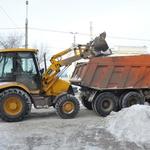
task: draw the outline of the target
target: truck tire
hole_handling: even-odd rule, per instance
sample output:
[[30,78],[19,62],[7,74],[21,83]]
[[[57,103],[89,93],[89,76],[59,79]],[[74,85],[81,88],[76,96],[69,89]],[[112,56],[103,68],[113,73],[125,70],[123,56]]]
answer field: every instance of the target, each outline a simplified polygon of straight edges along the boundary
[[118,110],[121,110],[122,108],[122,100],[127,93],[128,92],[125,92],[121,94],[118,101]]
[[122,101],[124,97],[129,91],[125,91],[120,95],[119,99],[118,106],[121,111],[122,108]]
[[28,94],[22,90],[14,88],[10,89],[8,89],[2,92],[0,99],[0,112],[2,120],[9,122],[15,122],[23,120],[26,117],[30,114],[31,110],[31,100]]
[[87,96],[82,95],[80,96],[82,104],[82,105],[88,109],[89,110],[93,110],[92,107],[92,102],[89,102],[87,98],[85,97]]
[[145,96],[141,96],[143,95],[137,92],[131,91],[132,92],[128,92],[127,95],[126,93],[122,100],[122,108],[129,107],[135,104],[144,104],[144,100],[145,102],[144,97]]
[[58,98],[56,103],[55,106],[56,111],[57,115],[64,119],[69,119],[73,118],[78,114],[80,107],[80,105],[77,99],[73,96],[69,94],[66,94]]
[[92,105],[94,111],[99,115],[104,117],[110,114],[110,112],[114,110],[115,112],[117,109],[117,105],[116,103],[118,99],[113,93],[109,92],[105,92],[100,94],[99,94],[93,102]]

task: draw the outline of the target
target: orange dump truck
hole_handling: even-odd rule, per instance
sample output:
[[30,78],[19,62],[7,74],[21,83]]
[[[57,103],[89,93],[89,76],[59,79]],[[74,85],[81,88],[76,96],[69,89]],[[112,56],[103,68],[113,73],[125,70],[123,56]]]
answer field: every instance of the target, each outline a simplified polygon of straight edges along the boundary
[[102,116],[107,116],[112,110],[116,111],[122,109],[120,108],[128,107],[134,104],[142,104],[150,99],[150,55],[135,55],[133,56],[118,56],[100,57],[92,58],[87,62],[77,64],[70,80],[72,84],[76,85],[81,87],[81,92],[80,97],[84,106],[90,110],[94,110],[98,114]]

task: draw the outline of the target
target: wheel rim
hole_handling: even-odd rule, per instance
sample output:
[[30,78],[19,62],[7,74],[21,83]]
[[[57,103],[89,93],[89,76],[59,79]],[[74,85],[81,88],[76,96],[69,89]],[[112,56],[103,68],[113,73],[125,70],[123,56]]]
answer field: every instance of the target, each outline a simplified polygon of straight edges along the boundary
[[102,102],[102,106],[103,110],[107,110],[105,111],[111,110],[112,106],[112,104],[111,100],[107,99]]
[[63,105],[62,109],[63,107],[63,112],[67,114],[68,114],[72,113],[75,109],[75,107],[74,103],[70,101],[66,101]]
[[19,114],[22,110],[23,109],[23,105],[19,97],[13,96],[11,97],[9,97],[5,100],[4,105],[4,110],[8,115],[15,116]]

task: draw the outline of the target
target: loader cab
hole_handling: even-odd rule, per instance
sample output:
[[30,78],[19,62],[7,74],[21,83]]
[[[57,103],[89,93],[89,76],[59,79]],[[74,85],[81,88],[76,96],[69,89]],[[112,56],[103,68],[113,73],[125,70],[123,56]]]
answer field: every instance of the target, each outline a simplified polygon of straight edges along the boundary
[[41,76],[39,71],[38,62],[37,64],[36,50],[32,49],[7,49],[3,50],[0,50],[0,82],[16,82],[24,84],[26,86],[32,91],[40,89],[41,84],[40,86]]

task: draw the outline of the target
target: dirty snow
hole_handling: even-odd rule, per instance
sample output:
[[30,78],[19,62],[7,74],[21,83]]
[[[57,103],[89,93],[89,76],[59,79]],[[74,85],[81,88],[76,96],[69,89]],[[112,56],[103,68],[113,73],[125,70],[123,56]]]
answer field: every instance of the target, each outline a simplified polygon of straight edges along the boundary
[[[140,149],[148,150],[150,149],[149,138],[149,129],[150,123],[148,118],[149,112],[149,106],[133,106],[135,107],[128,108],[116,113],[111,113],[110,117],[100,117],[96,115],[93,111],[90,111],[82,107],[77,117],[73,119],[60,119],[56,114],[53,108],[46,110],[38,110],[32,109],[31,116],[27,119],[21,122],[13,123],[8,123],[0,120],[0,150],[71,150],[132,150],[142,150]],[[142,137],[140,142],[144,142],[140,144],[136,142],[140,140],[140,137]],[[128,124],[126,125],[126,121]],[[124,128],[121,127],[124,126]]]
[[120,110],[122,111],[116,112],[112,112],[106,119],[108,122],[106,126],[107,126],[107,130],[111,133],[119,140],[131,141],[136,143],[138,145],[145,143],[149,145],[150,145],[150,106],[144,105],[133,105],[133,106]]
[[[55,113],[55,109],[47,110],[38,110],[32,109],[31,115],[28,119],[21,122],[14,123],[10,123],[4,122],[0,119],[0,150],[71,150],[128,150],[141,150],[141,147],[130,141],[122,141],[116,140],[115,136],[106,130],[106,126],[107,122],[105,118],[97,116],[93,111],[88,110],[81,106],[81,111],[75,119],[60,119]],[[148,150],[150,149],[149,145],[144,149]]]

